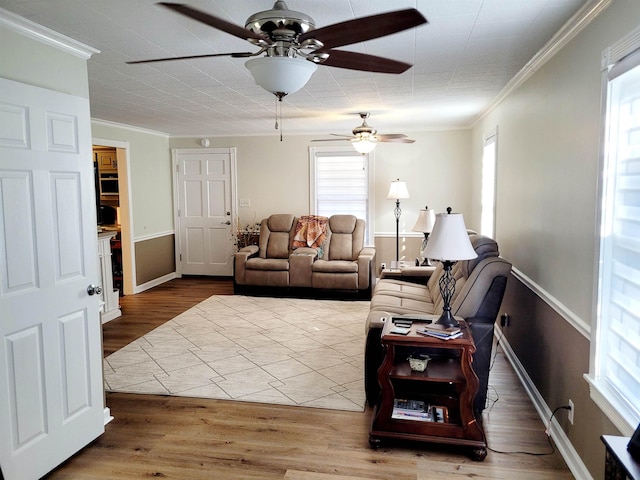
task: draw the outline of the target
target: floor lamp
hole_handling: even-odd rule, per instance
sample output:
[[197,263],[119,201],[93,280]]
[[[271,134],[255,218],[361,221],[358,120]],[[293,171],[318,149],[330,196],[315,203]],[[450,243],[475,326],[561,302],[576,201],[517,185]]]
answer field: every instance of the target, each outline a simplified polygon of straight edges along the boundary
[[450,208],[447,213],[440,213],[436,215],[435,223],[425,250],[425,256],[442,262],[444,271],[439,280],[440,293],[443,299],[443,311],[437,323],[449,327],[459,325],[451,311],[451,301],[455,292],[455,279],[451,274],[452,267],[458,261],[472,259],[477,257],[469,238],[462,214],[450,213]]
[[395,264],[391,267],[397,268],[399,265],[399,222],[402,211],[400,207],[400,200],[410,198],[406,184],[407,183],[398,179],[396,181],[392,181],[390,187],[387,198],[396,200],[396,205],[394,211],[396,222],[396,257]]

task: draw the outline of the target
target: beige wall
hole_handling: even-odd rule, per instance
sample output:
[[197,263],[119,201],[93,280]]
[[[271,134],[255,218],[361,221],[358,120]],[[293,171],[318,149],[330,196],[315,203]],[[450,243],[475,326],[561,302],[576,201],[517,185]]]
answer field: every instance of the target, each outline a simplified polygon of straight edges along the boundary
[[[498,126],[498,171],[496,237],[503,255],[511,261],[516,269],[530,279],[540,292],[535,293],[516,278],[511,278],[502,311],[512,314],[512,323],[505,331],[508,341],[550,409],[566,404],[571,397],[576,406],[574,425],[569,425],[564,416],[558,416],[561,424],[572,444],[594,478],[603,478],[604,449],[599,439],[600,434],[619,434],[591,399],[583,374],[588,372],[590,341],[566,320],[571,317],[584,326],[588,336],[593,317],[597,187],[599,164],[601,82],[600,59],[604,49],[638,26],[640,3],[635,0],[615,0],[607,10],[473,128],[472,134],[474,171],[478,172],[482,153],[482,135]],[[561,315],[548,307],[548,302],[557,303],[566,314]],[[480,191],[476,183],[474,192]]]
[[174,230],[173,212],[171,157],[168,136],[122,126],[117,126],[97,121],[92,121],[92,136],[97,138],[129,143],[129,166],[131,197],[131,212],[133,224],[133,234],[134,240],[139,237],[146,237],[170,232]]
[[[395,234],[394,201],[386,198],[390,182],[398,178],[406,181],[411,197],[401,202],[402,213],[400,231],[412,235],[411,230],[418,216],[418,211],[426,205],[442,212],[450,205],[455,211],[466,213],[470,211],[472,201],[470,189],[471,181],[468,174],[471,155],[469,130],[450,131],[411,132],[410,136],[417,141],[413,144],[378,144],[374,154],[374,231],[378,234]],[[249,199],[252,206],[239,208],[240,224],[257,222],[272,213],[289,212],[298,215],[309,214],[309,147],[321,145],[313,142],[314,136],[285,136],[281,143],[278,135],[269,136],[209,138],[211,142],[210,147],[237,147],[238,198]],[[200,148],[200,137],[172,137],[169,144],[171,148]]]
[[53,47],[19,34],[0,24],[0,77],[89,99],[87,60],[70,54]]

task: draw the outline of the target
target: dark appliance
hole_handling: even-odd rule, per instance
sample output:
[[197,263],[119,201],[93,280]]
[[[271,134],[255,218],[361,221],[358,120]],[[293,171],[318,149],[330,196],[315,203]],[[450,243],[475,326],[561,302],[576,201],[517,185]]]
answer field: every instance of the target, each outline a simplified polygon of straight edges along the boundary
[[117,211],[115,207],[104,205],[100,205],[100,216],[102,220],[102,225],[115,225],[117,222]]
[[118,174],[117,172],[100,172],[100,194],[103,196],[112,196],[119,195]]

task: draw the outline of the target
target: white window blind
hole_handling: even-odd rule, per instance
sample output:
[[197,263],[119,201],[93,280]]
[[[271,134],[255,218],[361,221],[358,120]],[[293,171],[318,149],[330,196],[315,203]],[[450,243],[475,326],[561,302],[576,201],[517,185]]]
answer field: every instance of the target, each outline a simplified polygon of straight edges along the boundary
[[620,406],[622,416],[633,425],[640,423],[640,65],[640,56],[636,57],[635,68],[611,69],[609,74],[607,104],[607,133],[603,172],[602,208],[600,240],[600,258],[598,304],[597,355],[597,376],[604,384],[604,390],[613,404]]
[[371,203],[369,195],[371,180],[369,165],[371,154],[363,155],[350,148],[344,149],[327,148],[310,148],[311,170],[311,197],[312,213],[329,217],[335,214],[351,214],[366,221],[367,229],[365,236],[365,244],[369,244],[371,223],[370,219]]

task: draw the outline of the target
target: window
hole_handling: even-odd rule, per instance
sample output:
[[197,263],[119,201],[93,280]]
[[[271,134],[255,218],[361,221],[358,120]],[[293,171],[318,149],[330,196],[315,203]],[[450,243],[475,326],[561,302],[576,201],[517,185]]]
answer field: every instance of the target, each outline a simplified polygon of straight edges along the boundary
[[[635,52],[620,51],[606,70],[606,112],[602,170],[599,263],[595,339],[592,348],[592,368],[588,378],[592,385],[592,396],[622,432],[628,435],[640,421],[640,42],[636,41]],[[609,49],[605,54],[611,55],[616,50]],[[640,41],[640,33],[635,36]]]
[[487,135],[484,141],[482,164],[482,181],[481,204],[481,234],[493,238],[495,233],[495,202],[496,180],[497,142],[497,129]]
[[373,177],[370,166],[372,154],[361,155],[350,147],[310,147],[310,199],[311,213],[328,217],[335,214],[351,214],[366,221],[365,245],[371,244],[373,238],[371,213],[373,209],[369,192],[373,190],[372,185]]

